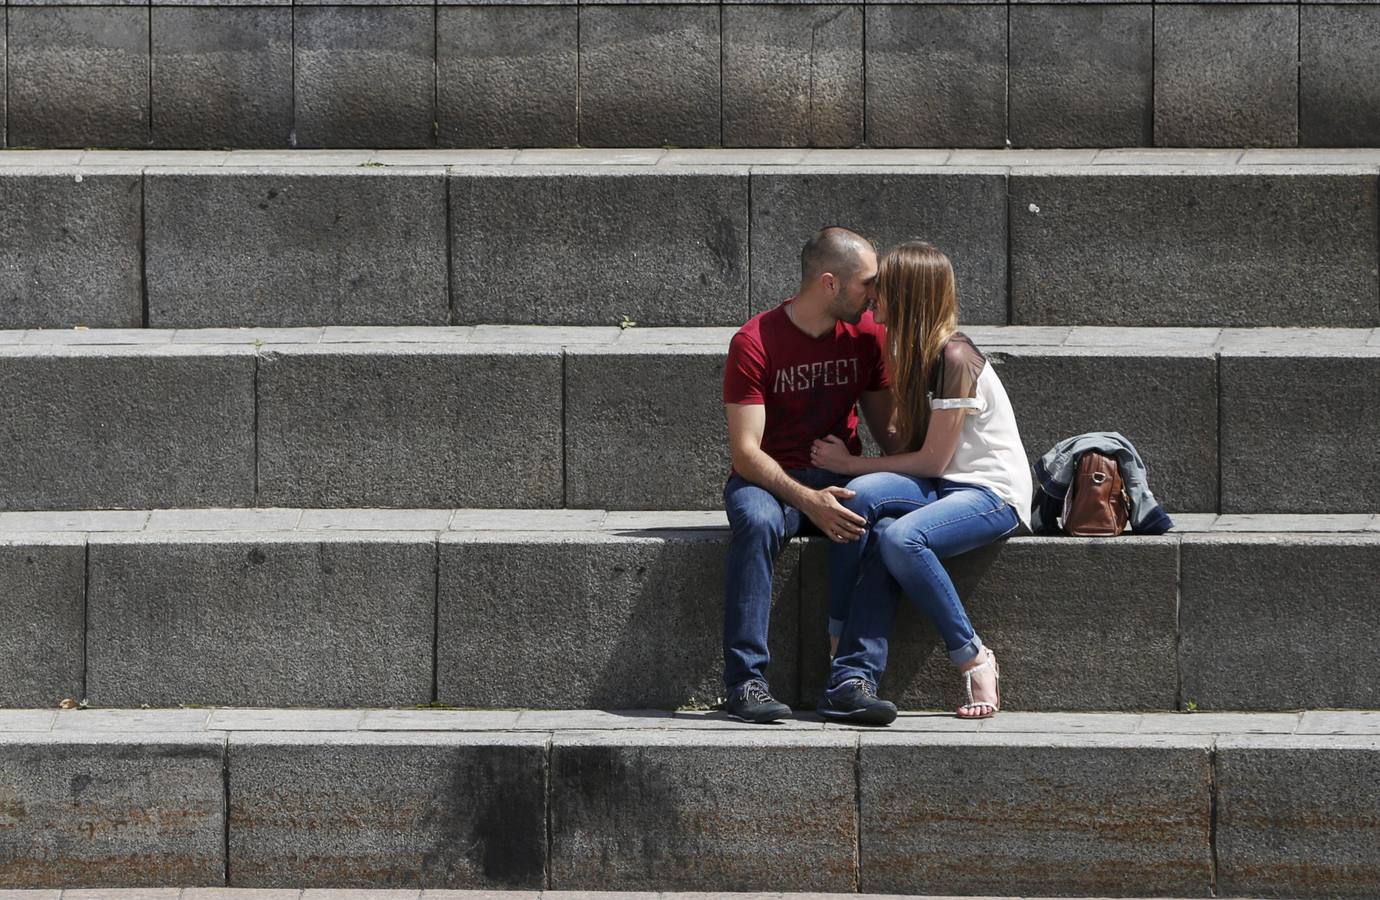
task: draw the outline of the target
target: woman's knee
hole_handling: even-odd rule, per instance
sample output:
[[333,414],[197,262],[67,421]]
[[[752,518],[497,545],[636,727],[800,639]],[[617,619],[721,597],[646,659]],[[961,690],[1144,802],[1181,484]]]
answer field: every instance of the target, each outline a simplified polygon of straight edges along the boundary
[[906,527],[898,520],[884,531],[877,535],[878,550],[885,564],[895,572],[896,567],[917,554],[929,548],[927,534],[923,529]]
[[870,520],[873,518],[878,506],[884,501],[915,492],[914,482],[905,476],[894,473],[880,472],[866,474],[853,479],[846,485],[846,489],[854,492],[854,497],[839,502],[851,511]]

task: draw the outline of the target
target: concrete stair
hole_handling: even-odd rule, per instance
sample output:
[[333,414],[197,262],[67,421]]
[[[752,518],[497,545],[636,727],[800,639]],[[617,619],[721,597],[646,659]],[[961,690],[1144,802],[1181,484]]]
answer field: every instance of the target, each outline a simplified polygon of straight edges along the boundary
[[[0,705],[48,707],[69,696],[103,707],[234,705],[290,707],[445,705],[481,708],[604,708],[708,706],[721,697],[720,615],[726,530],[723,513],[544,510],[324,510],[262,509],[0,514],[0,617],[11,626],[0,638]],[[1185,516],[1168,536],[1101,539],[1020,537],[952,561],[951,570],[984,637],[1002,652],[1006,708],[1028,710],[1259,710],[1380,706],[1380,666],[1376,656],[1380,518],[1373,516]],[[787,702],[812,707],[826,677],[827,543],[808,538],[791,543],[779,562],[772,632],[772,687]],[[930,626],[906,608],[893,649],[886,693],[907,708],[951,708],[960,701],[960,687]]]
[[[176,331],[157,329],[0,331],[0,457],[0,510],[246,506],[452,508],[717,509],[728,463],[719,390],[730,329],[479,327]],[[1372,329],[1164,329],[1007,326],[967,329],[994,361],[1019,413],[1024,444],[1034,459],[1063,437],[1092,430],[1120,430],[1144,453],[1158,498],[1175,513],[1380,513],[1380,468],[1359,462],[1380,440],[1380,419],[1355,413],[1380,405],[1380,331]],[[1301,465],[1322,477],[1300,478]]]
[[936,240],[954,260],[968,325],[1219,327],[1374,327],[1380,324],[1380,253],[1375,210],[1380,151],[1142,150],[964,151],[535,151],[461,152],[0,152],[0,243],[9,255],[0,272],[0,328],[108,328],[313,327],[332,325],[612,325],[733,327],[795,291],[798,247],[825,221],[853,225],[885,247],[917,236]]
[[9,785],[0,814],[0,883],[39,886],[229,885],[241,888],[370,887],[665,891],[715,890],[1179,896],[1371,896],[1380,888],[1374,800],[1368,789],[1380,764],[1380,724],[1375,713],[1070,715],[1005,713],[988,723],[909,713],[886,732],[852,730],[802,718],[770,729],[728,722],[714,713],[217,710],[0,711],[0,783]]

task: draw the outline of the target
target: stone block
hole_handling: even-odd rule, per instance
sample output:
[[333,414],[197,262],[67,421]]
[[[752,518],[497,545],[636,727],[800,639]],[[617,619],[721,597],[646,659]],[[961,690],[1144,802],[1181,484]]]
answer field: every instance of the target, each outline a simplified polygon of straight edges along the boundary
[[1153,13],[1150,5],[1096,5],[1012,6],[1010,25],[1010,138],[1018,147],[1079,147],[1150,146],[1153,127]]
[[566,355],[566,505],[571,507],[610,509],[722,509],[722,492],[730,467],[722,386],[726,346],[722,349],[674,347],[617,352],[571,348]]
[[288,147],[293,124],[292,43],[293,24],[291,7],[155,7],[151,9],[152,45],[153,143],[160,147]]
[[[471,533],[441,537],[437,698],[456,706],[621,709],[711,704],[724,695],[721,639],[726,533],[678,531],[630,536],[594,533]],[[795,702],[799,550],[794,544],[784,549],[777,563],[769,648],[773,657],[769,675],[779,700]],[[529,579],[532,572],[545,573],[537,582]]]
[[[1218,402],[1217,363],[1211,351],[1176,351],[1165,349],[1032,348],[988,353],[1013,405],[1024,447],[1032,463],[1063,438],[1092,431],[1118,431],[1133,442],[1148,467],[1150,485],[1160,503],[1170,512],[1216,512],[1218,501]],[[1098,386],[1114,386],[1108,390],[1094,389]]]
[[339,345],[285,349],[262,353],[259,370],[259,495],[262,506],[453,508],[457,507],[546,508],[562,506],[562,364],[559,350],[515,351],[451,345]]
[[65,147],[146,147],[149,142],[149,20],[147,8],[111,7],[16,7],[8,11],[8,146]]
[[567,146],[577,144],[578,9],[574,6],[445,6],[437,12],[438,138],[441,147],[520,147]]
[[749,5],[723,8],[723,145],[730,147],[851,147],[863,143],[863,8],[859,5]]
[[685,169],[667,172],[618,167],[593,170],[528,169],[476,169],[451,175],[450,193],[454,271],[454,320],[459,323],[617,325],[625,315],[643,326],[739,325],[747,317],[748,271],[748,181],[745,168]]
[[64,328],[79,324],[94,327],[135,328],[142,327],[141,193],[137,173],[73,175],[12,170],[0,175],[0,255],[0,329]]
[[956,173],[935,169],[880,168],[863,173],[848,169],[799,169],[752,174],[752,312],[768,310],[797,291],[800,279],[799,256],[802,245],[820,228],[835,224],[853,228],[875,242],[880,252],[912,238],[928,239],[943,249],[955,266],[962,321],[969,324],[1007,324],[1007,252],[1006,177],[997,171]]
[[1217,805],[1216,849],[1218,862],[1217,881],[1219,892],[1237,896],[1316,896],[1366,898],[1380,894],[1380,821],[1371,787],[1380,781],[1380,739],[1370,737],[1302,736],[1247,736],[1222,738],[1218,743],[1215,766]]
[[[1177,538],[1140,536],[1126,539],[1017,538],[944,561],[977,633],[999,655],[1004,710],[1108,710],[1173,709],[1177,700],[1176,618]],[[961,678],[949,662],[939,635],[914,605],[903,599],[891,644],[888,670],[880,686],[882,696],[905,708],[954,709],[965,700]],[[801,703],[812,703],[824,688],[828,675],[829,543],[812,538],[802,553],[800,632]]]
[[869,145],[884,147],[1003,147],[1006,141],[1008,22],[1005,6],[955,5],[879,5],[868,8],[866,27],[866,138]]
[[1380,513],[1380,469],[1363,463],[1366,453],[1358,448],[1375,448],[1380,436],[1380,368],[1380,350],[1328,351],[1325,344],[1316,345],[1316,353],[1308,356],[1224,354],[1221,360],[1221,391],[1222,513]]
[[419,704],[431,700],[435,581],[435,543],[429,535],[369,532],[303,536],[268,531],[264,533],[93,536],[90,544],[87,651],[89,699],[101,706],[178,705],[355,707]]
[[243,506],[254,502],[254,357],[238,348],[0,347],[0,420],[7,424],[0,434],[0,509],[72,509]]
[[1371,327],[1380,316],[1376,267],[1377,224],[1375,176],[1294,169],[1280,175],[1258,170],[1251,174],[1173,174],[1161,168],[1110,174],[1086,170],[1065,174],[1016,174],[1010,179],[1011,285],[1014,324],[1153,326],[1305,326]]
[[81,535],[34,537],[0,535],[0,619],[7,624],[0,634],[0,706],[51,708],[64,698],[81,698],[84,672],[83,645],[85,577],[85,541]]
[[622,5],[581,7],[580,13],[579,93],[580,99],[580,144],[593,147],[659,147],[665,145],[711,147],[721,144],[721,66],[720,11],[716,6]]
[[[618,733],[559,735],[553,741],[551,763],[551,886],[555,889],[765,891],[852,891],[858,880],[855,735],[800,732],[773,734],[760,729],[750,734],[727,732]],[[782,865],[783,858],[808,861],[807,865]]]
[[402,325],[446,325],[449,317],[444,176],[438,170],[284,171],[267,172],[238,169],[211,173],[191,170],[149,174],[146,178],[149,325],[161,328],[196,328],[212,326]]
[[221,883],[225,870],[224,825],[225,821],[224,738],[198,735],[85,736],[28,734],[0,736],[0,784],[5,784],[5,827],[0,829],[0,886],[30,888],[48,887],[189,885]]
[[1380,660],[1369,650],[1374,634],[1374,613],[1380,594],[1375,575],[1380,565],[1380,535],[1278,535],[1185,535],[1182,546],[1181,633],[1180,655],[1184,698],[1206,709],[1286,709],[1331,707],[1380,708]]
[[1300,8],[1300,100],[1299,145],[1314,147],[1351,147],[1380,145],[1380,5],[1332,6],[1307,5]]
[[295,9],[295,98],[296,147],[429,147],[435,144],[435,9],[421,6],[317,6]]
[[231,736],[228,839],[230,883],[237,887],[311,884],[323,887],[393,887],[424,884],[430,887],[541,888],[545,877],[546,804],[544,790],[547,771],[545,735],[424,733],[240,734]]
[[1295,146],[1298,138],[1298,9],[1291,5],[1247,4],[1168,5],[1155,11],[1154,145],[1173,147],[1264,147]]
[[1140,895],[1204,896],[1213,882],[1210,738],[1109,735],[1023,735],[919,733],[863,735],[859,761],[861,809],[861,889],[864,893],[1075,895],[1110,896],[1133,890]]

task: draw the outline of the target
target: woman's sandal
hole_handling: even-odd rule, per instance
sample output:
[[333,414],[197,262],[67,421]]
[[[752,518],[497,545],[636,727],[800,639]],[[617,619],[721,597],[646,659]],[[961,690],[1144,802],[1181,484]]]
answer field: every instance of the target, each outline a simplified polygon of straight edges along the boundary
[[[994,654],[988,649],[988,656],[985,661],[964,671],[965,689],[968,702],[955,711],[959,718],[968,719],[981,719],[993,717],[1000,708],[1000,671]],[[985,668],[991,668],[994,673],[994,687],[996,696],[995,701],[974,701],[972,690],[972,673]],[[975,715],[963,715],[964,710],[986,707],[988,711]]]

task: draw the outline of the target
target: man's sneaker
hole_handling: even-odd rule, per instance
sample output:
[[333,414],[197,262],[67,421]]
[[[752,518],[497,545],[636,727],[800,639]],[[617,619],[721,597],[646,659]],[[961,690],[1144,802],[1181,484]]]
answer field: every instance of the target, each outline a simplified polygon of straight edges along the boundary
[[889,725],[897,717],[897,707],[892,703],[878,698],[874,686],[862,678],[851,678],[826,691],[818,702],[817,711],[823,717],[857,724],[874,725]]
[[791,711],[788,706],[775,700],[771,695],[765,682],[754,679],[743,683],[732,691],[725,705],[728,714],[742,720],[755,723],[768,723],[791,717]]

